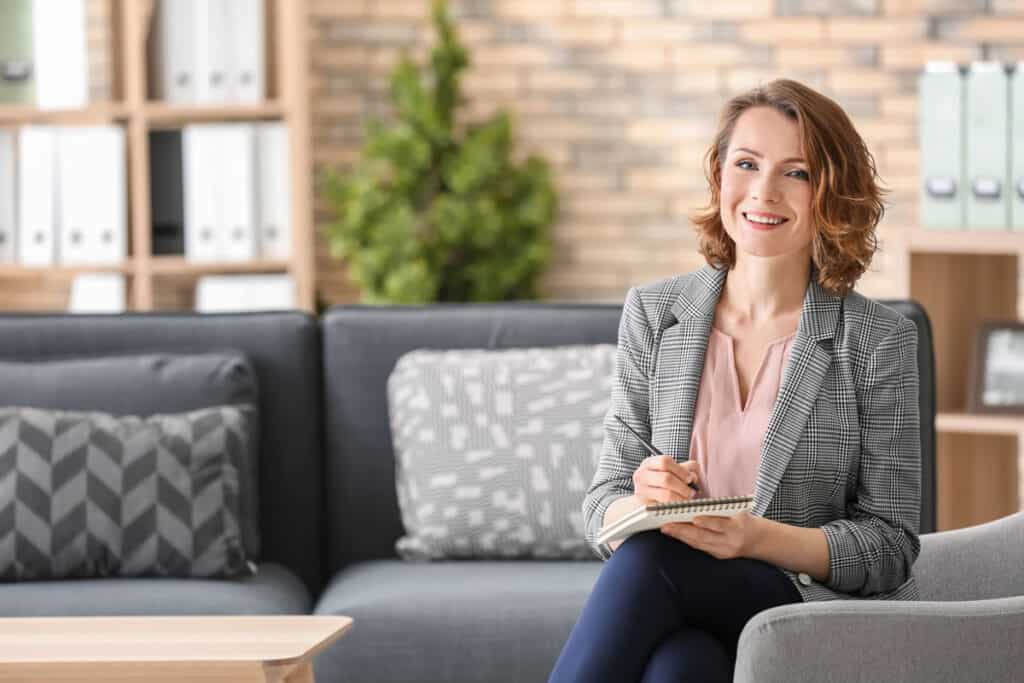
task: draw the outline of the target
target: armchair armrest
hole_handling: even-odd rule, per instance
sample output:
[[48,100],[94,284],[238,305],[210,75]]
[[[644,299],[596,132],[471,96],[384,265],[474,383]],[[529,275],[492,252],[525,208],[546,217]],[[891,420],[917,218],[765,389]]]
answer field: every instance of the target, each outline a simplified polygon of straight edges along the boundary
[[949,602],[869,601],[832,601],[780,606],[758,614],[749,621],[740,636],[734,681],[738,683],[763,683],[801,681],[860,682],[889,680],[938,682],[971,680],[998,681],[1021,681],[1024,634],[1024,596],[985,600]]

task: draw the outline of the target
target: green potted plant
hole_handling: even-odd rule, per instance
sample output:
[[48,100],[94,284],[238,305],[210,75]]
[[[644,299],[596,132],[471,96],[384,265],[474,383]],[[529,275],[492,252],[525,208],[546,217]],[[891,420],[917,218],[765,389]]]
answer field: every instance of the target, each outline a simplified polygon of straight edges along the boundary
[[353,280],[361,287],[363,303],[411,303],[519,300],[537,298],[537,279],[548,262],[551,250],[549,231],[557,212],[557,199],[547,162],[531,154],[521,165],[511,161],[512,127],[509,115],[503,110],[484,122],[457,129],[454,115],[461,102],[458,76],[469,64],[469,56],[459,41],[444,0],[434,0],[431,19],[439,37],[425,78],[405,54],[391,75],[391,95],[397,119],[390,127],[373,120],[367,124],[367,139],[360,158],[349,171],[328,170],[325,176],[325,196],[336,217],[325,229],[332,255],[346,260]]

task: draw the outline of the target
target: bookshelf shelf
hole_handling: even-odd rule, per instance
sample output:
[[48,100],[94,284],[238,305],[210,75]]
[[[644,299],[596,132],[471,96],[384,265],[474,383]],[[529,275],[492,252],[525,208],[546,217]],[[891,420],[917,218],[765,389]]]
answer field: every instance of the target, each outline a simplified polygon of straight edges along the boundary
[[44,110],[27,106],[13,105],[0,105],[0,125],[12,126],[38,124],[56,125],[101,124],[127,120],[131,114],[129,108],[122,104],[110,103],[108,104],[97,104],[78,109],[62,109]]
[[[265,24],[265,78],[267,99],[254,104],[178,105],[150,99],[149,40],[153,40],[156,0],[101,0],[109,5],[102,15],[110,19],[112,100],[73,110],[45,110],[30,106],[0,105],[0,126],[104,124],[119,124],[125,127],[127,222],[129,256],[123,263],[109,266],[63,266],[33,268],[14,265],[0,265],[0,308],[10,310],[53,310],[33,308],[35,301],[62,307],[64,299],[57,290],[78,273],[117,272],[128,276],[128,311],[162,310],[161,304],[173,300],[179,307],[192,305],[181,294],[188,280],[206,274],[287,273],[295,280],[296,308],[308,311],[315,310],[313,200],[308,48],[308,0],[261,0]],[[179,128],[192,123],[239,122],[279,121],[288,129],[291,255],[288,259],[219,263],[197,263],[178,257],[152,255],[153,245],[150,187],[150,131]],[[31,297],[28,303],[21,302],[25,292],[38,287],[46,296]],[[4,279],[13,285],[5,289]]]
[[909,247],[912,252],[921,253],[938,253],[986,255],[1017,254],[1024,254],[1024,231],[993,231],[971,230],[946,231],[915,229],[910,231]]
[[938,432],[954,434],[977,434],[1015,436],[1024,434],[1024,416],[984,415],[946,412],[936,415],[936,428]]
[[196,262],[188,261],[181,257],[160,256],[151,258],[150,265],[151,273],[159,275],[183,275],[196,276],[208,274],[277,273],[289,271],[290,262],[281,260],[260,260],[233,262]]
[[144,117],[152,127],[179,127],[188,123],[281,120],[285,118],[284,106],[278,101],[269,101],[263,104],[251,105],[219,106],[177,106],[151,103],[147,105],[143,112]]
[[118,264],[76,265],[68,265],[40,267],[9,265],[0,265],[0,277],[7,279],[66,278],[71,278],[78,275],[92,273],[119,273],[131,275],[134,271],[134,265],[128,262]]

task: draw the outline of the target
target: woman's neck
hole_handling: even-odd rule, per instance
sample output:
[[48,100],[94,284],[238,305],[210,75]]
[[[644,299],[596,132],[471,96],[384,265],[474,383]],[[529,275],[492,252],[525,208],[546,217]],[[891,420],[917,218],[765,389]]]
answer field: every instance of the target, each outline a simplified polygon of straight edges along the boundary
[[793,259],[772,259],[752,257],[738,253],[736,265],[727,275],[719,305],[729,316],[738,322],[756,325],[790,315],[799,315],[805,296],[811,272],[811,262],[809,258]]

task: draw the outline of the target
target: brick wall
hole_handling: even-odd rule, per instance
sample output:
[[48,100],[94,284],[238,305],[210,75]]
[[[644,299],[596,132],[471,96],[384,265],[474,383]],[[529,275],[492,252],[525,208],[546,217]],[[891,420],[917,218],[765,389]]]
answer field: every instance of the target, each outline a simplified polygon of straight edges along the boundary
[[[563,211],[554,231],[557,251],[542,290],[548,299],[620,301],[629,286],[702,266],[687,215],[706,199],[701,160],[722,105],[732,95],[775,77],[794,77],[832,97],[845,107],[876,157],[883,180],[891,190],[889,209],[880,231],[883,248],[858,289],[870,296],[898,296],[906,291],[903,234],[916,221],[917,147],[916,79],[922,63],[930,59],[1024,59],[1024,0],[714,0],[452,0],[450,6],[473,63],[464,80],[470,120],[504,107],[514,113],[519,150],[543,153],[554,166]],[[316,165],[344,166],[357,155],[366,118],[388,115],[386,91],[389,70],[403,47],[422,57],[433,34],[428,21],[429,0],[311,0],[311,51]],[[328,255],[321,239],[318,251],[318,283],[322,298],[331,304],[359,298],[342,265]],[[318,201],[318,224],[330,219],[322,202]]]
[[[461,120],[479,119],[503,107],[513,113],[519,153],[540,152],[552,163],[563,210],[553,230],[557,249],[542,288],[546,299],[620,302],[629,286],[702,266],[687,215],[706,198],[701,162],[722,105],[732,95],[774,77],[793,77],[821,90],[844,105],[876,157],[883,180],[892,192],[881,230],[882,248],[858,289],[870,296],[902,296],[906,290],[904,234],[916,221],[916,189],[918,173],[916,76],[928,59],[1024,61],[1024,0],[581,0],[450,0],[451,10],[473,63],[462,81],[469,103]],[[428,19],[429,0],[310,0],[310,59],[312,66],[314,154],[318,174],[325,166],[347,166],[358,153],[368,117],[389,117],[388,77],[402,49],[409,49],[422,63],[433,35]],[[89,0],[91,95],[95,101],[109,97],[108,0]],[[317,240],[317,287],[325,304],[359,299],[342,263],[330,257],[322,237]],[[317,200],[318,231],[330,220],[325,204]]]

